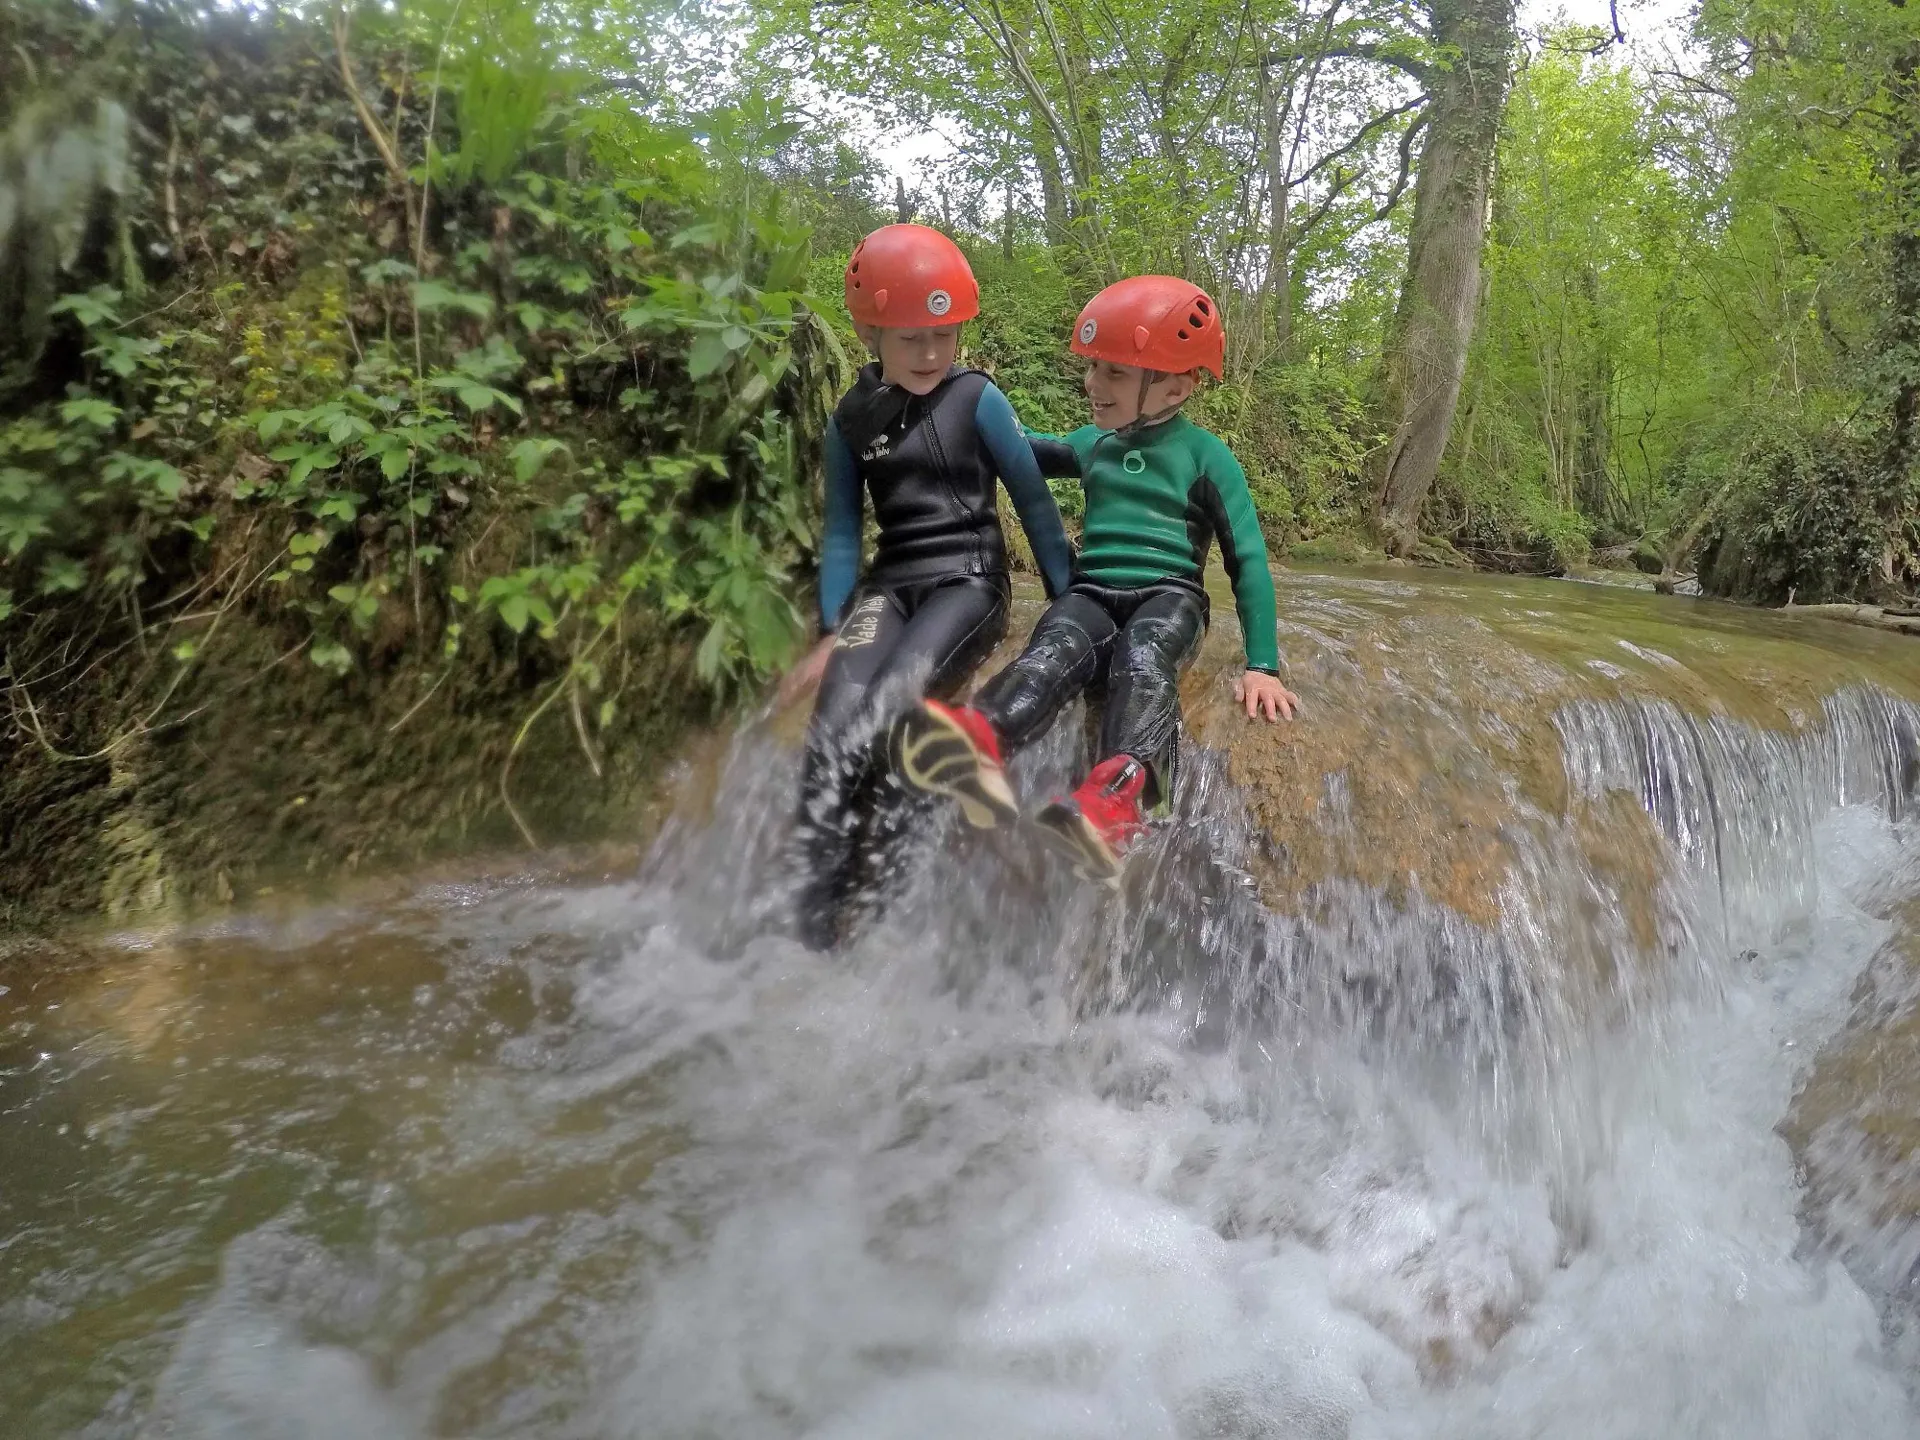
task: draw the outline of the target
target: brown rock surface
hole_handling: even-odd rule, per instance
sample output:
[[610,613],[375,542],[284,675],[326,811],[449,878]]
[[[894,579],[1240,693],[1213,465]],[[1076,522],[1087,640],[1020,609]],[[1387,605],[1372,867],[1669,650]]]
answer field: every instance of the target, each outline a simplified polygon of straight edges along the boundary
[[1806,1177],[1808,1215],[1832,1241],[1874,1270],[1892,1265],[1886,1280],[1897,1285],[1920,1253],[1920,898],[1909,898],[1888,915],[1896,928],[1856,987],[1852,1011],[1844,1028],[1821,1052],[1780,1128],[1793,1149]]

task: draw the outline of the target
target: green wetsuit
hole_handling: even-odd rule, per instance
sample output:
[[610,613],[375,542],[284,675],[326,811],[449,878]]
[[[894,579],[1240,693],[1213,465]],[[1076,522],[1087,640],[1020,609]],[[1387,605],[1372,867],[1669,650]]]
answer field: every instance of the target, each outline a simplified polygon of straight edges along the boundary
[[1277,673],[1276,604],[1265,544],[1243,469],[1223,441],[1179,414],[1161,424],[1127,435],[1089,425],[1062,437],[1077,456],[1087,498],[1077,574],[1107,587],[1134,588],[1176,580],[1202,587],[1209,544],[1217,537],[1235,597],[1249,668]]
[[1043,472],[1081,475],[1087,499],[1082,548],[1071,586],[1048,607],[1019,657],[985,684],[974,702],[1010,755],[1045,732],[1069,700],[1093,687],[1102,689],[1096,761],[1127,755],[1149,771],[1144,801],[1150,807],[1170,798],[1180,719],[1178,676],[1199,650],[1208,617],[1203,571],[1209,546],[1217,534],[1232,579],[1249,668],[1275,673],[1278,661],[1274,592],[1264,544],[1243,471],[1221,440],[1178,416],[1128,436],[1087,426],[1061,439],[1033,437]]

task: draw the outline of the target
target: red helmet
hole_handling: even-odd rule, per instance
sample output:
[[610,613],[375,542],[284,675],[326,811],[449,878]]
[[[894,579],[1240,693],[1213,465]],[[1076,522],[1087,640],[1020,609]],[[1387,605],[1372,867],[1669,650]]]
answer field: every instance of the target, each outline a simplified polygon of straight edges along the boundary
[[844,273],[846,305],[856,324],[888,328],[908,328],[956,324],[979,315],[979,287],[964,255],[952,240],[936,230],[916,224],[902,223],[886,226],[870,234],[855,246]]
[[1216,304],[1206,292],[1190,282],[1159,274],[1126,278],[1099,292],[1080,313],[1071,347],[1074,353],[1100,360],[1172,374],[1204,369],[1220,380],[1224,366],[1224,335]]

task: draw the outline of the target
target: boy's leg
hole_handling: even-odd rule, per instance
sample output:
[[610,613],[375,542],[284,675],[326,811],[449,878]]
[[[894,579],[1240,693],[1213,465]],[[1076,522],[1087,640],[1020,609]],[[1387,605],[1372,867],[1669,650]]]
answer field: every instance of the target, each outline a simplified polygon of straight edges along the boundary
[[904,609],[886,592],[874,591],[858,596],[844,621],[821,683],[806,739],[795,836],[802,879],[795,906],[802,940],[815,950],[833,945],[857,847],[858,817],[851,803],[871,764],[873,734],[869,702],[877,678],[908,625]]
[[1076,586],[1052,603],[1039,621],[1021,655],[985,684],[973,705],[989,720],[1009,755],[1043,734],[1067,702],[1081,693],[1098,674],[1119,630],[1105,604]]
[[[893,731],[892,722],[906,713],[916,713],[924,696],[953,696],[1005,636],[1011,599],[1003,582],[983,577],[964,577],[942,583],[920,597],[909,620],[873,680],[869,702],[875,709],[874,732]],[[866,849],[880,879],[897,854],[900,842],[914,828],[920,812],[910,788],[900,784],[891,769],[874,783]],[[984,797],[989,807],[1002,799],[1012,809],[1011,793]],[[895,760],[901,757],[902,732],[895,732]]]
[[1117,884],[1122,854],[1144,826],[1146,812],[1171,796],[1173,762],[1179,729],[1178,676],[1197,652],[1207,624],[1204,600],[1183,590],[1167,589],[1143,599],[1118,637],[1108,669],[1096,764],[1072,796],[1049,803],[1035,818],[1086,878]]
[[1197,654],[1206,631],[1207,617],[1204,600],[1182,588],[1169,588],[1152,595],[1137,608],[1117,639],[1108,669],[1106,702],[1102,713],[1096,763],[1120,755],[1131,756],[1146,766],[1150,775],[1142,803],[1150,809],[1171,798],[1172,768],[1181,717],[1178,689],[1179,676]]
[[939,584],[921,600],[873,676],[872,691],[876,705],[898,710],[925,695],[949,696],[958,691],[1006,633],[1010,598],[1004,586],[984,577],[970,576]]
[[910,789],[955,798],[969,822],[982,828],[1014,819],[1018,810],[1001,768],[1003,759],[1042,732],[1065,703],[1094,677],[1117,628],[1104,606],[1088,594],[1070,591],[1050,605],[1019,658],[987,683],[971,708],[930,702],[906,714],[895,738],[897,771]]

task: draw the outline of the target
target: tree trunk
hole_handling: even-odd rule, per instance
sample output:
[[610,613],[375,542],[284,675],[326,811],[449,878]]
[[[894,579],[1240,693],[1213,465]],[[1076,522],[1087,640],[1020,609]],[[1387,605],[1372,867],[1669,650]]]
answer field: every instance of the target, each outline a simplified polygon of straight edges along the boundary
[[1036,119],[1033,125],[1032,146],[1041,185],[1046,235],[1049,246],[1055,248],[1071,245],[1072,241],[1064,175],[1053,138],[1042,122]]
[[[1576,496],[1580,507],[1589,518],[1608,523],[1614,519],[1613,487],[1611,480],[1611,435],[1610,430],[1613,371],[1612,357],[1604,336],[1597,333],[1598,325],[1590,325],[1588,340],[1590,347],[1579,397],[1581,408],[1576,467]],[[1587,272],[1588,287],[1592,287],[1592,274]]]
[[1509,84],[1515,32],[1513,0],[1427,0],[1435,40],[1453,53],[1451,68],[1434,76],[1431,117],[1419,162],[1407,268],[1387,360],[1386,414],[1396,422],[1383,467],[1377,518],[1384,542],[1394,554],[1406,555],[1418,544],[1418,516],[1436,477],[1457,402],[1479,302],[1481,257],[1486,231],[1489,186],[1501,114]]
[[1097,218],[1081,201],[1049,128],[1036,122],[1032,144],[1041,184],[1047,242],[1060,266],[1076,286],[1097,288],[1112,278],[1102,257]]
[[1920,416],[1920,211],[1920,49],[1920,45],[1909,45],[1896,59],[1891,90],[1896,107],[1899,141],[1894,157],[1891,191],[1899,210],[1890,245],[1891,301],[1884,351],[1894,363],[1894,387],[1885,464],[1896,492],[1914,462],[1916,447],[1916,416]]
[[1909,43],[1896,56],[1889,88],[1895,105],[1897,143],[1889,189],[1898,209],[1889,248],[1890,302],[1881,351],[1893,382],[1887,440],[1879,475],[1872,477],[1871,509],[1879,529],[1877,574],[1862,577],[1861,590],[1885,598],[1900,592],[1904,582],[1920,577],[1920,487],[1914,472],[1920,457],[1920,43]]
[[1286,117],[1280,102],[1280,88],[1269,73],[1263,76],[1268,173],[1267,177],[1270,206],[1266,300],[1272,326],[1274,352],[1283,356],[1290,342],[1292,292],[1287,233],[1288,204],[1290,197],[1289,153],[1283,142]]
[[1669,547],[1663,556],[1662,569],[1655,582],[1656,592],[1671,595],[1675,592],[1680,566],[1685,563],[1716,512],[1738,484],[1740,472],[1736,469],[1693,518],[1687,528]]

